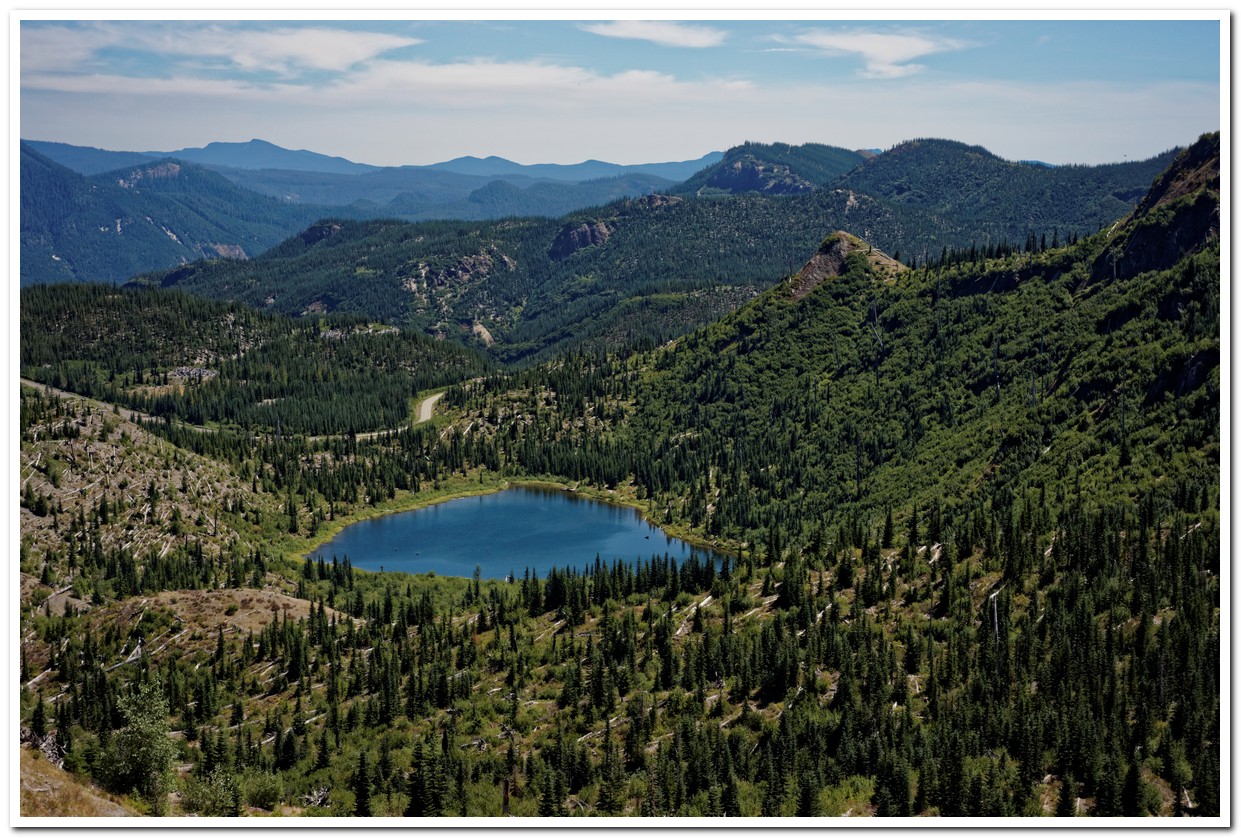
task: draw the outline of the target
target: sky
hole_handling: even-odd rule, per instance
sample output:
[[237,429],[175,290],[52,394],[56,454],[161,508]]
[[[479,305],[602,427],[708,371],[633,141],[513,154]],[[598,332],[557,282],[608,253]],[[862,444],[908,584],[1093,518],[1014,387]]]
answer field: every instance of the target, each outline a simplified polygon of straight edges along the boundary
[[1203,20],[770,20],[214,20],[20,20],[20,137],[129,151],[162,151],[256,138],[376,165],[428,164],[466,155],[496,155],[523,163],[572,163],[591,158],[624,164],[690,159],[749,141],[883,149],[917,137],[941,137],[983,146],[1006,159],[1089,164],[1146,158],[1222,127],[1220,18]]

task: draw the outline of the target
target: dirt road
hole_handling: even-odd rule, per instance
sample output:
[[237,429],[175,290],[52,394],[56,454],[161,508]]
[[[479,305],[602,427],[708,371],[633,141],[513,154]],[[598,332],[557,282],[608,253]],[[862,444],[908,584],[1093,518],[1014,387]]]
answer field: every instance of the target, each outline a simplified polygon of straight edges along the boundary
[[[62,399],[82,399],[95,404],[99,409],[112,410],[113,404],[98,401],[81,395],[57,389],[25,378],[20,378],[21,383],[40,390]],[[445,392],[439,392],[424,399],[418,404],[415,425],[432,420],[435,403],[444,396]],[[360,440],[377,438],[409,426],[403,425],[396,429],[388,429],[359,433],[356,438]],[[121,406],[122,415],[132,420],[142,419],[149,421],[158,421],[156,418]],[[205,433],[216,432],[218,428],[206,427],[180,422],[178,424],[195,431]],[[332,435],[315,435],[307,438],[312,441],[319,441],[331,438]]]
[[417,414],[417,423],[427,422],[431,420],[435,403],[444,396],[444,391],[430,396],[425,399],[419,404]]

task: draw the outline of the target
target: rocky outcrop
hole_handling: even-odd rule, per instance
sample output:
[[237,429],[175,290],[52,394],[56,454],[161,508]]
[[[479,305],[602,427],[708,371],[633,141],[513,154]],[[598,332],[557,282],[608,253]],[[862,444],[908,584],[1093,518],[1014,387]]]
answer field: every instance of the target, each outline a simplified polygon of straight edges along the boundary
[[549,257],[556,261],[561,261],[582,249],[605,243],[613,231],[603,221],[588,222],[571,223],[564,226],[554,240],[549,250]]
[[1192,147],[1181,152],[1168,169],[1156,179],[1131,216],[1113,230],[1108,246],[1095,261],[1092,270],[1095,279],[1127,279],[1142,273],[1170,268],[1185,256],[1196,252],[1220,235],[1220,134],[1203,135]]
[[452,265],[432,274],[431,284],[436,286],[453,285],[467,283],[477,278],[482,278],[488,276],[494,268],[494,262],[490,255],[486,253],[465,256]]
[[217,243],[209,245],[210,249],[224,258],[244,260],[248,258],[246,252],[238,245]]
[[167,178],[179,176],[182,167],[173,161],[167,161],[161,163],[131,171],[127,177],[117,179],[117,183],[121,188],[130,189],[137,187],[141,181],[146,180]]
[[745,155],[726,166],[722,166],[708,181],[708,186],[735,192],[755,192],[772,195],[791,195],[815,191],[816,185],[793,173],[787,165],[762,161],[750,155]]
[[335,222],[326,221],[314,225],[303,231],[300,235],[301,238],[306,245],[311,246],[332,236],[340,232],[343,228],[342,224]]
[[797,300],[802,299],[824,282],[845,272],[849,255],[853,253],[863,253],[874,269],[877,276],[887,279],[906,269],[902,264],[874,248],[866,242],[844,231],[836,231],[825,239],[819,249],[803,267],[789,279],[791,296]]
[[640,208],[649,209],[675,205],[681,203],[683,199],[679,197],[659,194],[650,194],[631,199],[628,203],[633,206]]

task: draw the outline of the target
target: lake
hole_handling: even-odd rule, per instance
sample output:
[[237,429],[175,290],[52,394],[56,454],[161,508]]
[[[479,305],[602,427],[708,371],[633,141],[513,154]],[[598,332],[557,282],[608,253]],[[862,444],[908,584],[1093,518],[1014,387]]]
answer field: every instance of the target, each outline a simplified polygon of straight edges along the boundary
[[478,566],[483,578],[503,578],[511,574],[520,578],[527,568],[544,578],[551,568],[593,566],[596,556],[605,561],[646,559],[667,554],[681,561],[693,554],[720,560],[724,554],[694,546],[669,535],[643,519],[634,508],[597,502],[562,490],[520,487],[489,494],[453,500],[414,510],[382,516],[349,525],[330,541],[308,555],[314,558],[348,557],[354,568],[470,577]]

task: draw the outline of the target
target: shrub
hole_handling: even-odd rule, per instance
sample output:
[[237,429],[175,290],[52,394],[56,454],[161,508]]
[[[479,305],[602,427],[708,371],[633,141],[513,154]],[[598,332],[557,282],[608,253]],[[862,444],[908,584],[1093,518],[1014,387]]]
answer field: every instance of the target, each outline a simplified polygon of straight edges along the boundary
[[112,790],[122,793],[137,791],[151,806],[154,814],[164,815],[167,805],[167,795],[172,783],[171,763],[177,747],[169,738],[168,705],[158,680],[142,685],[137,694],[119,697],[118,704],[126,725],[111,737],[95,768],[96,776]]
[[216,769],[204,778],[187,777],[182,784],[181,799],[182,806],[188,811],[206,816],[223,817],[240,817],[242,793],[236,777],[232,772]]
[[249,772],[243,776],[241,784],[245,800],[248,805],[272,811],[282,802],[284,795],[283,783],[278,776],[264,772]]

